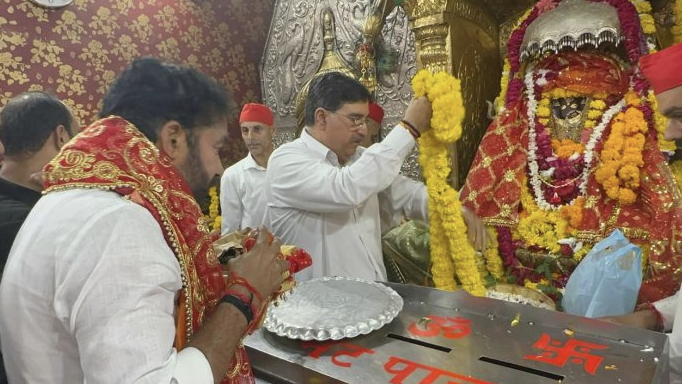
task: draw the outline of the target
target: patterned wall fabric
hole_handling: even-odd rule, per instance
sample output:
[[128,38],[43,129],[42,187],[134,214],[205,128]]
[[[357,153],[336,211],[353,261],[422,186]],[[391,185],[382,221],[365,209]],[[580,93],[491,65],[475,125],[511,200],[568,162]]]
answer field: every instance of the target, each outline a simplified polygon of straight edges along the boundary
[[188,64],[214,77],[230,91],[233,97],[230,121],[230,146],[224,156],[228,165],[242,158],[246,152],[242,143],[237,121],[240,106],[248,102],[261,101],[261,92],[258,66],[272,15],[274,2],[269,0],[76,0],[69,6],[55,10],[38,7],[26,0],[0,0],[0,108],[10,97],[28,90],[46,90],[54,93],[74,109],[82,124],[88,124],[95,119],[100,102],[108,86],[115,76],[130,60],[140,56],[154,56],[174,62]]

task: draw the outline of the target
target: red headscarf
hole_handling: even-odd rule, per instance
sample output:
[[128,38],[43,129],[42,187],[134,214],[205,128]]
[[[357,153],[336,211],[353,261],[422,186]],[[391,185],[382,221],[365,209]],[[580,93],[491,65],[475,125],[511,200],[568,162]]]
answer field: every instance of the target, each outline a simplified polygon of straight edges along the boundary
[[243,108],[240,116],[239,123],[241,124],[245,122],[258,122],[267,125],[273,125],[274,119],[272,112],[269,107],[262,104],[254,103],[247,103]]
[[369,105],[369,113],[368,117],[380,124],[381,124],[384,116],[384,110],[377,104],[373,102],[372,101]]
[[640,59],[639,65],[642,72],[649,81],[653,88],[655,93],[658,94],[677,87],[682,86],[682,43],[678,43],[658,52],[645,56]]

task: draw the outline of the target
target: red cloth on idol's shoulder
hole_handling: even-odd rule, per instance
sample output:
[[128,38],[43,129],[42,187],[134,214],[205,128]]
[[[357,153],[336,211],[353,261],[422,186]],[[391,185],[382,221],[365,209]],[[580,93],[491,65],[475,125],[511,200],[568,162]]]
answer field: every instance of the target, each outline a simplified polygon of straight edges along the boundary
[[460,195],[463,205],[475,212],[479,217],[488,219],[492,218],[511,221],[516,221],[521,197],[521,184],[526,178],[528,136],[527,123],[524,113],[523,101],[518,101],[518,108],[506,110],[491,123],[483,138],[475,156],[467,178]]
[[[655,132],[651,132],[646,138],[643,154],[644,165],[641,171],[641,179],[640,196],[636,205],[631,212],[629,207],[623,207],[617,224],[624,226],[626,222],[636,227],[643,221],[642,227],[648,230],[649,237],[635,242],[649,249],[649,266],[647,270],[647,275],[640,290],[640,302],[653,302],[672,295],[679,290],[682,277],[680,270],[682,266],[682,196],[666,160],[658,147],[655,136]],[[637,212],[636,208],[640,208],[642,213]]]

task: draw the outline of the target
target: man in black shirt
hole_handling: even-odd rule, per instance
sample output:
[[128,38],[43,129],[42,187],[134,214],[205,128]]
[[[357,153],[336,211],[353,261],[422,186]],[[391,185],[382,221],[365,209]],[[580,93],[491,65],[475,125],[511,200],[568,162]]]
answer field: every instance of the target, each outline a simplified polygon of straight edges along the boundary
[[27,188],[21,185],[11,182],[0,175],[0,271],[4,269],[5,263],[15,237],[24,220],[33,206],[40,198],[41,194],[37,188]]
[[[20,228],[31,209],[41,196],[42,184],[42,169],[57,154],[59,150],[79,129],[77,119],[73,116],[68,107],[55,97],[43,92],[27,92],[17,96],[8,102],[0,113],[0,148],[4,147],[3,161],[0,170],[0,274],[2,273],[14,240]],[[7,383],[3,364],[0,364],[0,384]]]
[[0,113],[0,138],[5,148],[4,158],[0,171],[0,274],[3,270],[10,249],[17,233],[27,215],[39,198],[42,187],[42,168],[57,154],[59,150],[79,129],[77,121],[67,106],[55,97],[43,92],[26,92],[9,101]]

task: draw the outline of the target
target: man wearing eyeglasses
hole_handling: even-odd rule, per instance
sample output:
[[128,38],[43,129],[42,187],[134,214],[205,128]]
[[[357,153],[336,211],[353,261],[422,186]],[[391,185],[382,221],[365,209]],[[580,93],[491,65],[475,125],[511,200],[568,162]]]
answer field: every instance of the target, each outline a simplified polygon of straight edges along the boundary
[[424,185],[399,175],[401,165],[414,146],[416,138],[430,126],[431,106],[426,98],[414,99],[407,108],[404,118],[382,141],[366,149],[360,145],[368,133],[366,123],[368,118],[370,95],[364,86],[357,81],[340,73],[333,72],[318,76],[311,81],[305,107],[306,126],[299,138],[276,149],[269,160],[266,176],[266,194],[268,201],[268,218],[274,233],[286,243],[294,244],[309,251],[313,258],[313,267],[296,275],[300,281],[323,276],[341,276],[373,280],[386,280],[386,272],[382,258],[380,217],[403,217],[426,220],[428,215],[426,190]]

